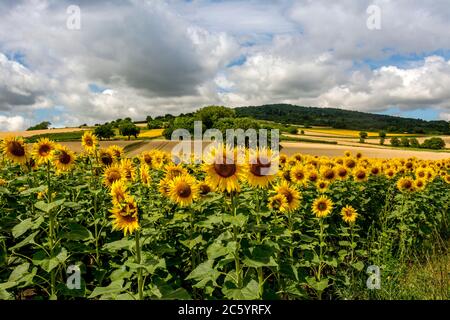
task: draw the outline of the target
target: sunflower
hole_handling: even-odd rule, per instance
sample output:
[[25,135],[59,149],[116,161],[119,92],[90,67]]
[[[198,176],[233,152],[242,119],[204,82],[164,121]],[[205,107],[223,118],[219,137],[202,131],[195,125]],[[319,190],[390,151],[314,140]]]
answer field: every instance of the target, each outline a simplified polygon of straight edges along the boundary
[[352,206],[348,205],[343,208],[342,207],[341,213],[342,219],[347,223],[354,223],[359,214],[357,212]]
[[288,167],[284,167],[286,168],[283,168],[283,170],[279,171],[278,174],[284,181],[291,182],[290,169]]
[[319,175],[317,171],[313,168],[309,170],[307,170],[307,174],[306,178],[309,182],[316,183],[319,179]]
[[45,164],[51,160],[52,156],[52,152],[55,148],[55,143],[47,138],[40,138],[33,146],[33,151],[32,153],[33,157],[36,161],[37,165],[40,165]]
[[286,155],[285,154],[281,154],[279,157],[279,163],[281,167],[284,167],[287,163],[288,159]]
[[426,180],[421,178],[418,178],[414,180],[414,189],[420,191],[424,190],[426,186]]
[[420,168],[416,170],[415,173],[416,178],[421,178],[426,179],[427,177],[427,169],[421,168]]
[[345,157],[351,157],[351,152],[347,150],[347,151],[344,152]]
[[92,152],[96,150],[98,141],[96,136],[90,131],[87,131],[83,134],[82,139],[82,145],[87,152]]
[[115,155],[114,157],[113,151],[108,148],[109,149],[100,149],[99,152],[99,162],[104,166],[109,166],[113,164],[115,160]]
[[125,158],[120,161],[120,167],[123,173],[124,177],[125,178],[129,181],[133,181],[135,180],[136,172],[135,168],[131,160],[132,159]]
[[356,167],[357,165],[357,163],[353,158],[349,157],[344,160],[344,166],[347,168],[351,170],[352,169]]
[[357,159],[361,159],[363,155],[362,154],[361,152],[357,152],[355,156]]
[[320,169],[321,178],[324,180],[331,182],[335,180],[337,176],[335,169],[331,167],[324,167]]
[[150,186],[151,182],[150,170],[149,166],[145,163],[142,163],[140,166],[140,172],[139,170],[140,176],[140,180],[142,184],[146,186]]
[[154,155],[153,152],[142,152],[140,159],[141,163],[143,162],[147,164],[147,165],[151,167],[153,164],[154,159]]
[[324,180],[318,180],[316,183],[316,187],[318,191],[322,193],[327,191],[330,183],[328,181]]
[[402,192],[410,192],[414,191],[415,187],[414,181],[409,177],[403,177],[398,180],[396,185],[398,189]]
[[113,218],[112,226],[114,230],[118,230],[123,231],[125,236],[128,234],[132,234],[135,230],[139,229],[138,212],[137,204],[132,196],[128,196],[126,200],[124,205],[120,207],[115,206],[110,212],[112,213],[111,218]]
[[301,185],[305,183],[306,178],[306,174],[305,170],[303,166],[299,164],[298,164],[292,168],[290,172],[291,181],[297,184]]
[[1,178],[0,179],[0,187],[6,186],[8,183],[5,179]]
[[60,145],[56,145],[53,151],[52,152],[52,159],[53,163],[57,169],[58,171],[62,172],[69,171],[73,166],[75,162],[76,157],[75,155],[71,150],[64,146]]
[[274,187],[274,191],[278,194],[279,194],[283,195],[286,199],[288,206],[288,210],[286,211],[293,211],[297,209],[300,205],[301,196],[299,192],[293,188],[291,188],[287,182],[284,181]]
[[396,174],[396,170],[393,168],[389,168],[384,170],[384,174],[388,179],[392,179]]
[[363,182],[367,180],[368,179],[368,175],[366,169],[360,165],[353,170],[353,176],[355,181],[359,182]]
[[106,186],[109,187],[116,181],[124,179],[124,174],[120,166],[118,165],[114,165],[106,168],[104,172],[104,179],[103,181]]
[[265,188],[276,178],[276,174],[278,167],[277,163],[276,165],[277,158],[270,149],[262,148],[258,148],[260,149],[250,151],[248,160],[247,169],[247,181],[250,186],[254,187]]
[[333,204],[332,200],[325,196],[320,196],[319,198],[315,199],[312,205],[312,210],[316,217],[320,218],[328,216],[332,211],[333,209]]
[[116,161],[117,160],[121,160],[122,157],[123,159],[124,153],[124,148],[116,145],[109,146],[107,150],[112,154]]
[[289,205],[287,200],[286,197],[280,194],[276,194],[268,199],[268,208],[272,210],[281,212],[285,212],[289,211]]
[[348,177],[349,171],[345,166],[341,165],[336,168],[336,172],[337,176],[340,180],[344,180]]
[[129,196],[127,192],[127,187],[123,180],[118,180],[114,182],[113,182],[111,186],[110,194],[112,198],[112,202],[114,206],[121,207],[123,203]]
[[172,201],[178,204],[183,207],[188,206],[193,203],[193,201],[197,199],[199,195],[199,189],[196,181],[194,177],[193,177],[188,174],[183,174],[185,175],[178,176],[171,180],[169,184],[169,196]]
[[8,136],[3,139],[1,146],[4,155],[9,159],[14,162],[21,164],[25,163],[27,159],[27,151],[23,139],[19,137]]
[[212,192],[214,192],[214,188],[208,180],[204,180],[204,181],[198,183],[199,192],[201,196],[205,196]]
[[382,170],[381,171],[381,167],[377,164],[373,164],[370,168],[370,174],[374,176],[376,176],[380,174]]
[[446,174],[444,178],[444,181],[449,184],[450,184],[450,174]]
[[179,164],[177,165],[169,164],[167,165],[166,165],[164,170],[165,172],[165,177],[171,180],[176,177],[182,175],[186,174],[188,173],[186,169]]
[[162,195],[165,197],[169,197],[169,191],[170,193],[169,185],[172,179],[164,178],[159,181],[159,187],[158,189],[161,195]]
[[203,163],[202,168],[206,173],[212,186],[221,191],[233,192],[234,191],[240,191],[239,181],[245,179],[245,167],[241,165],[237,158],[237,148],[232,149],[227,146],[219,145],[218,147],[212,148],[208,154],[206,155],[204,165]]

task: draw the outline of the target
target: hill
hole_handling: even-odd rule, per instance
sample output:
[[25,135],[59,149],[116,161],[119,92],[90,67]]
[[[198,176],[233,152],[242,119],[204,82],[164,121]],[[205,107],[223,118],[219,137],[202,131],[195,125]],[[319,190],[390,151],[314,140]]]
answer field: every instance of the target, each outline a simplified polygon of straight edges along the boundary
[[239,107],[235,108],[236,115],[239,117],[250,117],[261,120],[268,120],[286,124],[294,124],[307,126],[327,126],[339,129],[346,129],[376,131],[382,130],[394,133],[440,134],[450,134],[450,124],[446,121],[427,121],[419,119],[407,118],[354,111],[332,108],[326,108],[308,107],[285,104],[272,104],[270,105]]

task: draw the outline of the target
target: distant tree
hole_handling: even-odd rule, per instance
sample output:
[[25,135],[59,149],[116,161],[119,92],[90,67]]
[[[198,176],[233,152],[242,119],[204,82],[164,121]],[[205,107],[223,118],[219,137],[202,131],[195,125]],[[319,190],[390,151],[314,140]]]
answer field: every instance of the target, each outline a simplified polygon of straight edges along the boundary
[[400,141],[401,146],[405,147],[409,147],[410,146],[409,141],[410,140],[406,137],[402,137]]
[[391,146],[395,147],[399,147],[400,146],[400,142],[399,138],[395,137],[394,137],[390,139]]
[[163,122],[159,120],[151,120],[147,122],[147,128],[150,129],[156,129],[163,128]]
[[147,123],[153,120],[153,119],[150,115],[146,117],[146,121]]
[[40,130],[44,130],[48,129],[51,124],[49,121],[44,121],[40,123],[27,129],[27,131]]
[[366,140],[368,136],[367,132],[363,131],[361,131],[360,133],[359,131],[360,143],[365,143],[365,138]]
[[384,145],[386,137],[386,132],[384,131],[380,131],[379,133],[380,141],[380,145]]
[[128,138],[129,141],[130,139],[130,137],[133,136],[136,138],[137,138],[137,136],[140,132],[140,128],[131,122],[127,121],[124,121],[119,127],[119,131],[121,135],[129,137]]
[[437,150],[445,148],[445,142],[442,138],[436,137],[432,137],[434,138],[427,139],[422,143],[421,147],[424,148],[429,149],[433,149]]
[[417,138],[410,138],[409,141],[409,145],[414,148],[420,148],[420,144]]
[[173,131],[177,130],[178,129],[183,129],[187,130],[192,136],[194,133],[194,126],[195,118],[193,117],[177,117],[172,120],[168,122],[167,128],[165,128],[163,132],[163,136],[167,139],[171,139]]
[[288,132],[290,134],[297,134],[298,132],[298,128],[294,126],[290,126],[286,128],[286,132]]
[[304,132],[306,131],[302,130],[300,131],[301,135],[304,135],[306,133]]
[[235,118],[235,113],[233,109],[222,106],[209,106],[200,109],[195,113],[195,117],[202,122],[204,126],[208,129],[214,127],[214,123],[219,120],[225,118]]
[[109,139],[115,136],[115,131],[114,133],[113,125],[109,124],[103,124],[105,125],[101,125],[95,128],[94,133],[96,135],[101,139]]

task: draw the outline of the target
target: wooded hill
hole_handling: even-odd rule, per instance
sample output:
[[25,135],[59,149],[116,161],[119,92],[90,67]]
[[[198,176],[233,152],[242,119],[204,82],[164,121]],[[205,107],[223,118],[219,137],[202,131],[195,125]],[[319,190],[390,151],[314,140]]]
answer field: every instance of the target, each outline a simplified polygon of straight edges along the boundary
[[250,117],[261,120],[268,120],[286,124],[292,124],[308,126],[327,126],[339,129],[347,129],[373,131],[377,131],[382,130],[393,133],[442,134],[450,134],[450,124],[446,121],[427,121],[419,119],[407,118],[354,111],[332,108],[323,108],[299,106],[287,104],[271,104],[273,105],[252,106],[235,108],[236,116],[241,117]]

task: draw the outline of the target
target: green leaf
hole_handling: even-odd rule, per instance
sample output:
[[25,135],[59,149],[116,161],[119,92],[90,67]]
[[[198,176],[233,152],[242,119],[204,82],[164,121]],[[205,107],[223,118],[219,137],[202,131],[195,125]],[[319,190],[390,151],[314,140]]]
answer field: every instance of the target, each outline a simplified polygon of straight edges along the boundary
[[32,260],[34,264],[39,266],[44,270],[47,272],[50,272],[59,265],[64,263],[67,260],[68,256],[67,250],[65,248],[61,248],[61,251],[56,255],[50,258],[45,258],[45,254],[42,250],[34,255]]
[[47,203],[43,201],[40,201],[35,204],[35,207],[40,210],[48,214],[49,213],[54,209],[62,205],[65,201],[65,199],[61,199],[50,203]]
[[111,284],[105,287],[96,287],[88,298],[94,298],[101,295],[109,294],[113,294],[120,293],[124,290],[123,286],[124,282],[124,280],[119,280],[111,282]]
[[228,254],[228,249],[221,244],[222,243],[215,241],[217,242],[213,242],[207,249],[208,260],[214,260],[217,258],[225,255]]
[[92,235],[90,231],[85,227],[79,224],[73,223],[69,223],[69,227],[70,231],[66,232],[64,232],[61,236],[62,238],[75,241],[91,239]]
[[306,280],[309,286],[310,285],[315,291],[319,292],[323,292],[328,286],[328,280],[327,278],[320,280],[322,281],[318,281],[313,277],[307,277]]
[[22,247],[26,245],[31,243],[35,243],[34,241],[34,237],[40,232],[38,231],[35,232],[31,234],[26,238],[25,239],[9,249],[12,251],[13,251]]
[[30,229],[37,229],[42,223],[45,219],[41,216],[36,219],[37,220],[32,221],[32,219],[28,218],[24,220],[15,226],[14,226],[12,230],[12,234],[14,238],[18,238]]
[[364,263],[360,261],[357,262],[352,264],[352,268],[353,267],[358,271],[362,271],[364,267]]
[[21,278],[27,274],[29,269],[30,263],[26,262],[16,267],[12,272],[9,277],[8,282],[20,282]]
[[222,291],[224,294],[228,299],[241,300],[252,300],[259,299],[259,289],[258,282],[252,279],[248,282],[246,286],[240,289],[238,288],[227,288],[227,286],[223,287]]
[[126,239],[121,239],[123,240],[120,240],[108,243],[103,246],[104,249],[111,252],[115,252],[118,251],[122,249],[126,249],[131,250],[134,246],[135,245],[135,241]]
[[200,235],[193,239],[190,239],[182,241],[180,241],[182,244],[191,250],[197,245],[200,244],[205,243],[205,242],[202,237],[202,235]]
[[187,290],[183,288],[178,288],[162,295],[161,299],[166,300],[191,300],[192,298],[189,294]]
[[265,245],[259,245],[248,249],[245,253],[245,257],[242,262],[247,266],[256,268],[263,267],[274,267],[278,266],[273,256],[274,252],[273,248],[269,246]]
[[220,272],[217,270],[213,268],[214,261],[212,260],[206,260],[208,261],[202,263],[195,268],[186,278],[186,280],[188,280],[192,279],[197,281],[196,287],[200,288],[205,287],[208,283],[212,281],[213,285],[217,286],[216,279],[220,276]]

